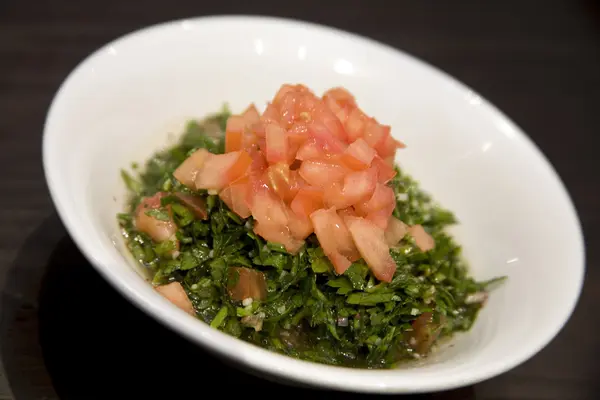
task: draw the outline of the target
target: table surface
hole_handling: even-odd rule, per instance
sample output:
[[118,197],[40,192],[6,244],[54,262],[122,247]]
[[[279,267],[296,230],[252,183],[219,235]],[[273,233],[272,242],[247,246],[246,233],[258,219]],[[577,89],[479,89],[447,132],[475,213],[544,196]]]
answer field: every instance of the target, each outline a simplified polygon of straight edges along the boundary
[[[587,251],[586,283],[578,306],[569,322],[551,344],[526,363],[492,380],[451,392],[414,397],[421,399],[593,399],[600,389],[595,370],[600,367],[600,337],[593,328],[594,309],[600,300],[600,196],[597,161],[600,120],[600,3],[596,1],[513,0],[493,1],[352,1],[219,1],[206,4],[197,0],[136,2],[119,0],[65,1],[1,0],[0,5],[0,183],[0,282],[2,288],[0,338],[0,358],[5,370],[0,375],[0,399],[54,399],[109,398],[135,392],[136,398],[183,397],[217,385],[217,377],[228,376],[227,393],[248,393],[248,388],[258,388],[261,394],[283,396],[288,388],[260,380],[228,367],[161,326],[129,304],[100,278],[78,251],[60,223],[49,198],[41,167],[41,137],[46,110],[60,83],[78,62],[104,43],[136,29],[162,21],[208,14],[255,14],[283,16],[312,21],[356,32],[400,48],[441,68],[477,90],[519,124],[550,159],[571,193],[584,227]],[[339,397],[338,393],[308,392],[304,393]],[[171,348],[167,355],[158,349]]]

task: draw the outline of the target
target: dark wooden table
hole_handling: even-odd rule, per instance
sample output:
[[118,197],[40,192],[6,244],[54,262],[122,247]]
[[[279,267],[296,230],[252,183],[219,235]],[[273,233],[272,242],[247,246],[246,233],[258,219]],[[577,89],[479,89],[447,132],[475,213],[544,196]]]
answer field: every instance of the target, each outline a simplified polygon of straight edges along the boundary
[[[177,18],[223,13],[276,15],[313,21],[356,32],[383,41],[431,62],[471,86],[506,112],[534,139],[556,167],[574,199],[584,227],[587,247],[587,269],[585,289],[573,317],[554,341],[531,360],[509,372],[478,385],[446,393],[416,396],[420,399],[592,399],[600,397],[600,335],[594,330],[600,294],[600,198],[597,155],[600,143],[600,3],[576,0],[428,1],[238,1],[125,1],[121,0],[61,1],[0,0],[0,281],[1,293],[0,357],[4,370],[0,385],[0,399],[167,398],[202,397],[209,390],[218,390],[219,395],[256,395],[282,398],[293,391],[286,387],[265,382],[228,367],[162,327],[129,304],[97,275],[73,244],[56,216],[48,194],[41,167],[41,137],[45,113],[59,84],[79,61],[104,43],[143,26]],[[307,391],[301,395],[344,398],[361,396]]]

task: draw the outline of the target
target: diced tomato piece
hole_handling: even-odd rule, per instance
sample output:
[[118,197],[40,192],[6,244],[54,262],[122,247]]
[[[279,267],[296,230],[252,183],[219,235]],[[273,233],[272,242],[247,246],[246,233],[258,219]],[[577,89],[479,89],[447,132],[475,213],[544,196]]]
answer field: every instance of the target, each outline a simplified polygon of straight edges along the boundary
[[255,220],[264,224],[266,228],[273,227],[286,226],[288,221],[284,203],[269,190],[262,190],[254,194],[254,199],[251,210]]
[[313,114],[313,122],[319,122],[325,126],[332,136],[346,143],[348,139],[348,137],[343,125],[338,118],[332,111],[328,109],[326,105],[321,102],[318,107]]
[[333,264],[335,269],[338,274],[343,274],[351,264],[351,262],[356,260],[359,256],[358,252],[350,234],[342,218],[336,212],[334,208],[328,209],[320,209],[312,213],[310,216],[314,229],[315,233],[324,252]]
[[347,174],[344,178],[344,196],[353,200],[351,204],[356,203],[371,197],[375,189],[377,182],[377,172],[375,168],[370,168],[363,171],[358,171]]
[[386,243],[390,246],[395,246],[408,232],[408,226],[398,219],[392,216],[393,217],[389,217],[388,225],[385,231],[385,235]]
[[172,214],[169,207],[167,207],[167,211],[169,214],[169,219],[165,221],[146,214],[150,210],[161,208],[161,199],[164,197],[170,195],[167,193],[159,192],[152,196],[142,199],[135,212],[135,225],[138,230],[148,235],[156,242],[162,242],[168,240],[174,240],[178,245],[178,242],[175,238],[177,227],[172,217]]
[[356,217],[357,216],[356,212],[353,207],[346,207],[348,208],[341,209],[337,211],[338,215],[343,219],[348,216]]
[[373,148],[376,149],[384,143],[386,139],[390,134],[390,127],[378,123],[373,119],[369,119],[366,124],[365,129],[363,136],[364,140]]
[[196,189],[211,189],[220,190],[229,183],[237,179],[246,174],[248,169],[252,162],[252,159],[246,151],[237,151],[229,153],[216,155],[212,154],[208,157],[203,167],[197,174],[195,183]]
[[396,202],[394,192],[392,188],[386,185],[379,183],[377,183],[374,191],[370,199],[364,202],[359,203],[355,204],[355,208],[359,214],[359,215],[364,216],[368,214],[385,208],[390,206],[395,206]]
[[229,296],[236,301],[242,301],[246,299],[261,300],[265,300],[267,297],[267,289],[266,280],[263,273],[257,270],[245,267],[228,267],[228,281],[227,288]]
[[396,270],[396,265],[389,252],[389,247],[386,242],[383,230],[371,222],[359,217],[346,217],[345,221],[349,231],[360,254],[378,280],[390,283]]
[[313,231],[312,223],[308,216],[298,215],[291,210],[289,210],[288,215],[289,221],[289,225],[290,232],[295,239],[304,239],[310,235]]
[[243,148],[243,132],[227,131],[225,138],[225,152],[227,153],[240,150]]
[[246,110],[242,113],[242,116],[247,126],[257,123],[260,121],[260,115],[257,109],[254,104],[250,104]]
[[250,174],[260,174],[269,167],[265,157],[264,153],[258,150],[254,149],[248,152],[252,160],[250,166]]
[[323,191],[319,189],[312,187],[304,187],[300,188],[298,192],[292,201],[290,205],[293,212],[300,216],[304,216],[308,217],[312,213],[317,210],[324,207],[323,202]]
[[349,91],[344,88],[340,87],[336,87],[330,89],[324,93],[323,97],[325,101],[326,100],[330,99],[334,101],[340,107],[354,108],[358,106],[353,95]]
[[[248,152],[252,149],[258,147],[258,137],[254,132],[250,130],[245,130],[241,135],[241,140],[240,149],[244,150]],[[231,138],[234,143],[232,143],[232,147],[236,146],[235,145],[235,138]],[[226,138],[226,150],[227,148],[227,136]]]
[[296,154],[295,158],[302,161],[307,160],[320,159],[326,157],[324,152],[323,147],[318,144],[315,139],[309,139],[302,144],[299,148]]
[[342,157],[344,163],[354,170],[360,170],[368,168],[376,155],[376,151],[368,145],[364,139],[359,138],[347,147]]
[[[292,164],[296,158],[297,153],[300,148],[309,138],[306,132],[302,133],[298,133],[290,131],[289,130],[287,135],[288,139],[288,148],[287,163]],[[303,128],[307,130],[306,126]],[[294,125],[298,127],[298,124]]]
[[173,304],[190,315],[195,316],[196,314],[192,303],[190,299],[189,299],[185,290],[179,282],[172,282],[168,284],[155,287],[155,290],[168,300]]
[[344,177],[343,185],[339,183],[334,183],[325,189],[324,197],[326,205],[338,209],[346,208],[352,205],[363,201],[371,197],[375,189],[377,181],[377,171],[373,168],[366,169],[368,170],[351,172]]
[[254,227],[254,232],[267,241],[283,245],[289,253],[294,254],[303,246],[304,240],[297,239],[292,236],[288,227],[267,227],[268,224],[264,224],[256,221]]
[[326,187],[333,183],[342,181],[344,177],[349,171],[347,168],[334,160],[328,159],[330,160],[308,160],[303,162],[298,171],[301,177],[310,185],[321,188]]
[[225,202],[232,211],[242,218],[248,218],[251,214],[249,205],[250,185],[247,178],[241,181],[239,180],[232,184],[226,187],[219,193],[219,197]]
[[358,108],[354,108],[349,114],[344,126],[349,141],[352,142],[364,135],[365,128],[368,117]]
[[296,194],[298,189],[296,179],[297,171],[290,171],[288,164],[281,163],[274,164],[269,167],[266,172],[266,180],[271,189],[283,200],[286,202],[290,202]]
[[376,149],[381,158],[385,158],[394,157],[397,149],[400,148],[406,148],[405,144],[397,140],[390,134],[386,138]]
[[427,233],[421,225],[415,225],[408,228],[408,232],[414,239],[417,246],[421,251],[425,252],[431,250],[435,247],[435,242],[433,238]]
[[288,153],[288,139],[285,130],[278,125],[272,124],[266,125],[266,155],[267,161],[271,164],[273,164],[286,161]]
[[174,195],[185,204],[192,212],[196,217],[206,221],[208,215],[205,202],[203,198],[196,196],[188,194],[181,193],[177,193]]
[[386,230],[388,226],[390,216],[393,212],[395,206],[394,204],[390,204],[379,210],[369,213],[365,218],[384,230]]
[[232,199],[233,211],[237,214],[242,218],[248,218],[251,214],[248,202],[248,197],[250,193],[248,183],[244,183],[231,186],[231,193]]
[[323,122],[315,121],[309,125],[308,130],[309,135],[315,139],[316,143],[320,145],[325,153],[329,154],[333,154],[342,153],[346,149],[347,145],[334,134]]
[[246,124],[246,122],[243,116],[239,115],[232,115],[228,118],[226,126],[226,132],[238,132],[240,133],[244,131]]
[[396,172],[394,168],[388,163],[379,157],[377,156],[372,160],[372,165],[378,169],[378,182],[384,184],[385,184],[392,180],[396,176]]
[[335,115],[343,126],[347,120],[350,112],[351,111],[345,108],[343,108],[341,109],[335,113]]
[[298,91],[298,87],[295,85],[287,84],[283,84],[275,95],[274,98],[273,103],[278,104],[280,104],[283,99],[287,94],[292,93]]
[[260,116],[255,106],[252,104],[240,115],[233,115],[228,118],[226,129],[225,148],[226,153],[243,149],[248,149],[255,142],[254,135],[249,129],[260,121]]
[[219,197],[229,208],[229,209],[233,210],[233,204],[231,190],[231,186],[228,186],[219,192]]
[[280,121],[279,112],[277,108],[273,103],[268,103],[267,106],[260,119],[263,123],[267,124],[274,123],[279,123]]
[[178,168],[174,171],[173,176],[185,186],[195,189],[195,183],[198,173],[202,168],[206,160],[210,157],[211,153],[204,149],[200,149],[196,151],[180,164]]
[[264,188],[255,193],[251,209],[252,215],[255,220],[254,232],[268,241],[282,244],[288,252],[293,253],[297,252],[304,242],[293,237],[290,231],[288,213],[286,207],[279,198],[269,190]]

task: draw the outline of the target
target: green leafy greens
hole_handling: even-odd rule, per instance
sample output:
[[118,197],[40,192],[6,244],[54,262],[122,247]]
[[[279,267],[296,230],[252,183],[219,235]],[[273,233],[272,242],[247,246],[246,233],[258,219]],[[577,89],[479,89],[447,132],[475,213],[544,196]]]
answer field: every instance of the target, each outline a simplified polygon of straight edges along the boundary
[[[244,220],[232,212],[218,197],[202,191],[194,192],[180,184],[173,176],[173,172],[194,149],[205,148],[214,153],[222,153],[224,149],[223,131],[229,114],[226,109],[201,121],[191,121],[177,145],[158,153],[147,162],[142,172],[135,177],[122,170],[122,176],[132,196],[128,211],[117,216],[132,256],[150,272],[155,286],[174,281],[181,283],[192,302],[198,317],[215,328],[268,349],[302,359],[328,364],[372,368],[387,368],[425,354],[414,344],[423,337],[414,320],[429,318],[425,328],[435,332],[439,339],[470,328],[475,320],[489,286],[498,281],[477,282],[468,276],[467,269],[461,257],[461,248],[444,230],[456,221],[452,213],[435,205],[411,178],[400,171],[390,183],[398,199],[394,215],[408,224],[421,224],[435,239],[435,249],[422,253],[408,235],[390,252],[398,268],[391,283],[377,282],[363,260],[356,261],[342,276],[338,276],[313,235],[308,238],[304,247],[295,255],[289,254],[281,245],[266,242],[252,231],[253,219]],[[175,194],[179,192],[203,197],[207,206],[208,219],[197,219],[186,205],[172,194],[161,199],[161,208],[149,210],[146,214],[159,220],[169,220],[168,205],[177,226],[178,252],[173,241],[156,243],[134,227],[135,210],[141,199],[160,191]],[[240,278],[227,273],[229,267],[246,267],[264,272],[268,295],[265,301],[233,301],[226,288]]]

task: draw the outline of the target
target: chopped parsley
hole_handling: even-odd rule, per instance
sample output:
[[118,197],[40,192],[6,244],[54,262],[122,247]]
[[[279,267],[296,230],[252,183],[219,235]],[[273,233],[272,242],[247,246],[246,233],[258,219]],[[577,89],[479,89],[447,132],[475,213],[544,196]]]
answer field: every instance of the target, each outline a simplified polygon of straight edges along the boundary
[[[481,297],[502,278],[479,283],[470,277],[461,255],[461,247],[444,231],[447,226],[457,222],[452,213],[436,205],[415,181],[401,171],[390,183],[396,194],[397,204],[394,215],[407,224],[421,224],[435,240],[435,249],[421,252],[408,235],[390,253],[398,267],[391,283],[377,282],[364,261],[356,261],[342,276],[338,276],[314,236],[310,236],[297,254],[291,255],[280,245],[266,242],[252,231],[253,218],[245,220],[236,215],[216,196],[203,191],[194,192],[180,184],[173,176],[173,171],[196,149],[205,148],[214,153],[222,153],[224,149],[223,133],[229,113],[225,110],[202,121],[191,121],[177,145],[156,154],[142,166],[136,167],[136,177],[123,170],[122,176],[132,196],[127,212],[117,215],[131,255],[151,273],[155,285],[177,281],[181,283],[192,302],[198,318],[215,328],[267,349],[305,360],[334,365],[368,368],[389,368],[401,362],[425,355],[431,345],[415,346],[415,340],[425,337],[431,342],[471,328],[483,303]],[[172,215],[177,227],[178,249],[173,240],[155,244],[146,234],[135,230],[134,213],[141,199],[159,192],[195,194],[205,199],[208,215],[206,220],[198,219],[175,195],[161,198],[161,208],[144,211],[159,220],[168,220]],[[246,299],[233,301],[227,289],[241,276],[228,273],[230,267],[244,267],[261,271],[265,276],[267,296],[264,301]],[[416,333],[415,326],[426,326]],[[170,206],[171,214],[165,209]]]

